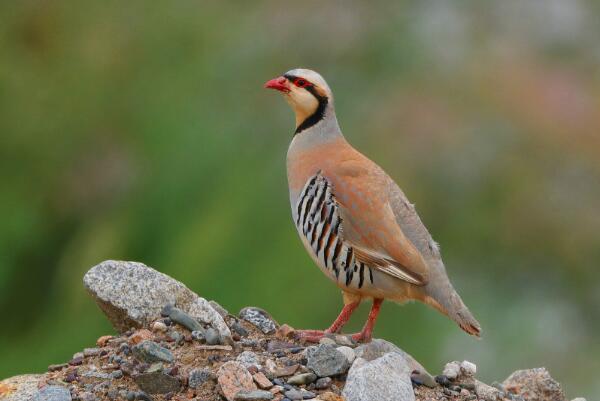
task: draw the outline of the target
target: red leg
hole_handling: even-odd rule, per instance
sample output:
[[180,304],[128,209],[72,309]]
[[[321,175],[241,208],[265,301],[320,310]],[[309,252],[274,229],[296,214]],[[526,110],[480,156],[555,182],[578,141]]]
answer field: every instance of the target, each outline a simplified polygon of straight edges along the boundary
[[312,342],[317,342],[327,334],[338,333],[342,328],[346,324],[357,307],[358,307],[361,302],[357,301],[349,304],[345,305],[339,315],[329,328],[323,331],[319,330],[300,330],[296,331],[296,336],[307,341]]
[[367,320],[361,332],[352,335],[352,339],[358,342],[369,342],[372,337],[372,332],[383,301],[383,299],[377,299],[377,298],[373,300],[373,304]]

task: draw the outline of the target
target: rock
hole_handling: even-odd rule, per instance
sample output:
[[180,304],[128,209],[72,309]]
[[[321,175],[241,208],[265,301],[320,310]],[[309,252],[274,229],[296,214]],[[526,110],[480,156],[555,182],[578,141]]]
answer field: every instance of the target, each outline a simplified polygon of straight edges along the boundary
[[172,353],[167,349],[163,347],[152,341],[146,340],[135,346],[134,346],[132,350],[135,357],[142,362],[152,363],[157,362],[165,362],[169,363],[173,362],[174,358]]
[[337,335],[333,338],[336,344],[341,346],[356,347],[356,343],[350,336],[344,335]]
[[217,302],[213,300],[211,300],[210,302],[209,300],[209,305],[223,317],[224,319],[229,316],[229,312],[224,308]]
[[316,381],[315,386],[316,389],[318,390],[322,390],[326,389],[330,387],[332,383],[332,379],[328,377],[323,377],[325,378],[320,378]]
[[265,334],[274,334],[277,328],[277,325],[270,315],[264,310],[260,308],[254,307],[245,307],[239,312],[239,317],[247,321],[257,327]]
[[191,331],[199,331],[204,332],[204,329],[200,323],[183,310],[172,305],[168,304],[169,305],[165,305],[161,311],[161,315],[170,318],[174,322],[186,328]]
[[386,354],[381,357],[371,361],[359,358],[355,361],[348,373],[347,380],[342,393],[346,401],[414,401],[415,399],[410,376],[411,372],[411,368],[403,356],[396,352]]
[[221,344],[221,340],[219,334],[216,330],[212,328],[208,328],[205,333],[205,336],[206,344],[211,345],[216,345]]
[[143,341],[153,339],[154,337],[153,333],[150,331],[146,329],[140,329],[142,330],[138,330],[132,334],[129,338],[129,342],[134,345],[138,344]]
[[327,392],[320,394],[317,399],[317,400],[324,401],[346,401],[343,397],[332,392]]
[[576,397],[578,398],[574,398],[573,400],[570,401],[586,401],[586,399],[581,397]]
[[277,330],[277,331],[276,335],[281,338],[285,338],[289,339],[294,337],[295,333],[295,329],[288,325],[286,324],[282,324]]
[[236,362],[237,361],[243,365],[244,367],[248,368],[251,366],[257,366],[260,370],[261,366],[261,365],[256,354],[254,352],[250,351],[244,351],[236,358]]
[[69,366],[68,363],[62,363],[60,364],[53,364],[49,365],[47,370],[50,372],[52,372],[60,370]]
[[323,337],[319,340],[319,344],[332,345],[336,345],[336,341],[334,339],[327,337]]
[[460,365],[461,373],[467,376],[473,376],[476,374],[477,368],[475,364],[471,362],[464,360]]
[[100,355],[101,351],[101,349],[97,348],[85,348],[83,351],[83,356],[87,358],[87,357],[91,357]]
[[520,395],[526,401],[534,400],[537,401],[566,401],[565,396],[559,384],[553,379],[545,368],[534,368],[534,369],[514,371],[503,383],[504,388],[509,392],[515,395]]
[[345,355],[341,352],[337,350],[334,346],[326,344],[321,344],[321,345],[310,347],[306,349],[307,363],[307,367],[313,371],[314,371],[317,376],[322,377],[339,375],[347,372],[350,365]]
[[371,361],[391,352],[400,354],[407,362],[411,370],[413,380],[417,381],[429,387],[435,387],[436,383],[433,377],[428,373],[426,369],[409,354],[405,352],[390,342],[380,339],[374,339],[369,343],[361,345],[354,349],[356,357]]
[[249,334],[247,330],[241,325],[241,323],[236,320],[231,326],[231,327],[239,336],[243,337],[247,337]]
[[355,360],[356,356],[354,349],[353,349],[347,346],[340,346],[336,348],[336,349],[344,355],[350,364]]
[[259,388],[264,389],[268,389],[272,387],[273,383],[266,377],[264,373],[260,372],[258,372],[253,375],[254,382],[255,381]]
[[209,381],[213,378],[213,374],[209,369],[203,368],[192,369],[189,373],[188,382],[189,387],[194,389],[201,387],[205,383]]
[[167,327],[165,323],[161,321],[155,321],[152,326],[152,330],[156,332],[162,333],[166,332],[168,328]]
[[40,389],[38,393],[33,397],[32,401],[71,401],[72,399],[70,391],[65,387],[57,385],[49,385]]
[[313,373],[304,373],[293,376],[287,380],[287,383],[291,385],[304,385],[309,384],[317,380],[317,376]]
[[266,401],[271,400],[275,397],[271,392],[263,390],[255,390],[251,391],[241,391],[236,394],[234,400],[237,401]]
[[219,369],[217,374],[218,382],[225,397],[228,401],[234,401],[236,394],[241,391],[252,391],[257,389],[249,372],[243,365],[235,361],[229,361],[222,365]]
[[304,395],[303,395],[302,391],[295,389],[290,389],[292,390],[285,391],[284,395],[290,400],[294,401],[295,400],[300,400],[304,399]]
[[219,332],[220,336],[227,341],[231,341],[231,334],[221,315],[213,309],[205,299],[200,297],[178,281],[141,263],[108,260],[92,268],[84,275],[84,285],[115,328],[120,332],[124,332],[133,327],[148,327],[152,321],[160,318],[162,309],[167,305],[174,305],[186,312],[193,318],[199,321],[210,325]]
[[457,379],[460,374],[461,370],[460,366],[458,362],[454,361],[455,362],[450,362],[446,364],[443,370],[442,374],[448,378],[448,379],[453,380]]
[[485,401],[495,401],[501,399],[500,394],[502,393],[496,388],[488,385],[477,380],[475,380],[474,385],[474,390],[479,399]]
[[3,401],[31,401],[38,392],[38,386],[41,379],[45,376],[41,375],[29,374],[27,375],[20,375],[0,381],[0,399]]
[[159,371],[160,372],[145,373],[137,375],[134,379],[135,382],[142,391],[151,394],[163,394],[180,391],[180,383],[178,379],[172,376]]
[[96,342],[97,346],[101,347],[105,347],[108,343],[108,342],[114,338],[112,335],[106,335],[99,337]]

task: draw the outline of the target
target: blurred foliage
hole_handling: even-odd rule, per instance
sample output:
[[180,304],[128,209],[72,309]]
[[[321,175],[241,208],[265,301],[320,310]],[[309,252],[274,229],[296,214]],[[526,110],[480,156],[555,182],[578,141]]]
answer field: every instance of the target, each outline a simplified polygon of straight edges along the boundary
[[[320,70],[335,91],[338,116],[347,138],[396,178],[441,246],[452,280],[485,329],[481,342],[468,337],[446,318],[422,305],[385,306],[375,335],[396,342],[436,373],[451,359],[475,361],[484,380],[499,380],[518,368],[546,365],[572,396],[600,395],[596,372],[600,371],[598,264],[600,253],[600,77],[600,9],[596,2],[561,0],[350,2],[273,2],[7,1],[0,3],[0,268],[0,377],[45,369],[48,364],[61,362],[112,329],[81,286],[84,271],[106,258],[140,260],[178,278],[207,299],[216,299],[234,313],[247,304],[263,306],[281,322],[308,328],[324,327],[335,317],[342,302],[338,291],[324,278],[305,253],[290,221],[284,157],[293,131],[293,116],[281,99],[261,89],[264,81],[296,66]],[[360,328],[367,306],[350,326]]]

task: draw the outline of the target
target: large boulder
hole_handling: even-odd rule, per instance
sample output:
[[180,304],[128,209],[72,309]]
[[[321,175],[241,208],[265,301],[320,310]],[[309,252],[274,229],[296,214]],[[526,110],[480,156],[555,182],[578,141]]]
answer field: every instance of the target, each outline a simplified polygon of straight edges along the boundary
[[503,383],[504,389],[515,395],[521,396],[524,401],[565,401],[566,399],[559,383],[551,377],[548,371],[544,368],[536,368],[532,369],[514,371]]
[[372,361],[388,353],[395,353],[401,355],[408,364],[413,379],[416,382],[432,387],[436,385],[434,378],[423,366],[410,355],[392,343],[382,339],[374,339],[370,342],[359,346],[354,350],[357,358],[361,358],[368,361]]
[[231,338],[231,333],[221,315],[205,299],[200,297],[180,282],[141,263],[108,260],[93,267],[86,273],[83,280],[85,287],[108,318],[116,330],[124,332],[131,328],[147,327],[152,321],[161,317],[161,312],[165,306],[170,305],[178,307],[200,322],[211,326],[218,331],[220,336],[228,342]]
[[347,401],[414,401],[415,397],[410,377],[411,369],[403,356],[398,353],[388,353],[380,357],[371,361],[361,358],[356,359],[349,371],[342,394]]

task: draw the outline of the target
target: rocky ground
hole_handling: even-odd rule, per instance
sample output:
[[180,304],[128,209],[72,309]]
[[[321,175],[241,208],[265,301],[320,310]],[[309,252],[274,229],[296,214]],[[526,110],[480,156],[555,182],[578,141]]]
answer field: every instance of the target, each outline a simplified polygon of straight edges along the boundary
[[441,375],[433,377],[409,355],[385,340],[374,340],[368,344],[356,344],[350,338],[340,335],[323,339],[320,344],[307,344],[296,341],[292,327],[277,324],[266,311],[253,307],[244,308],[236,315],[230,313],[215,302],[203,299],[179,282],[140,263],[107,261],[91,269],[84,278],[84,284],[120,335],[101,336],[94,345],[74,354],[68,362],[49,366],[45,374],[17,376],[0,382],[0,400],[5,401],[125,401],[178,400],[217,401],[267,400],[282,401],[305,400],[340,401],[473,401],[477,400],[546,401],[567,401],[560,387],[544,368],[518,371],[501,383],[486,385],[476,379],[476,366],[469,361],[447,363]]

